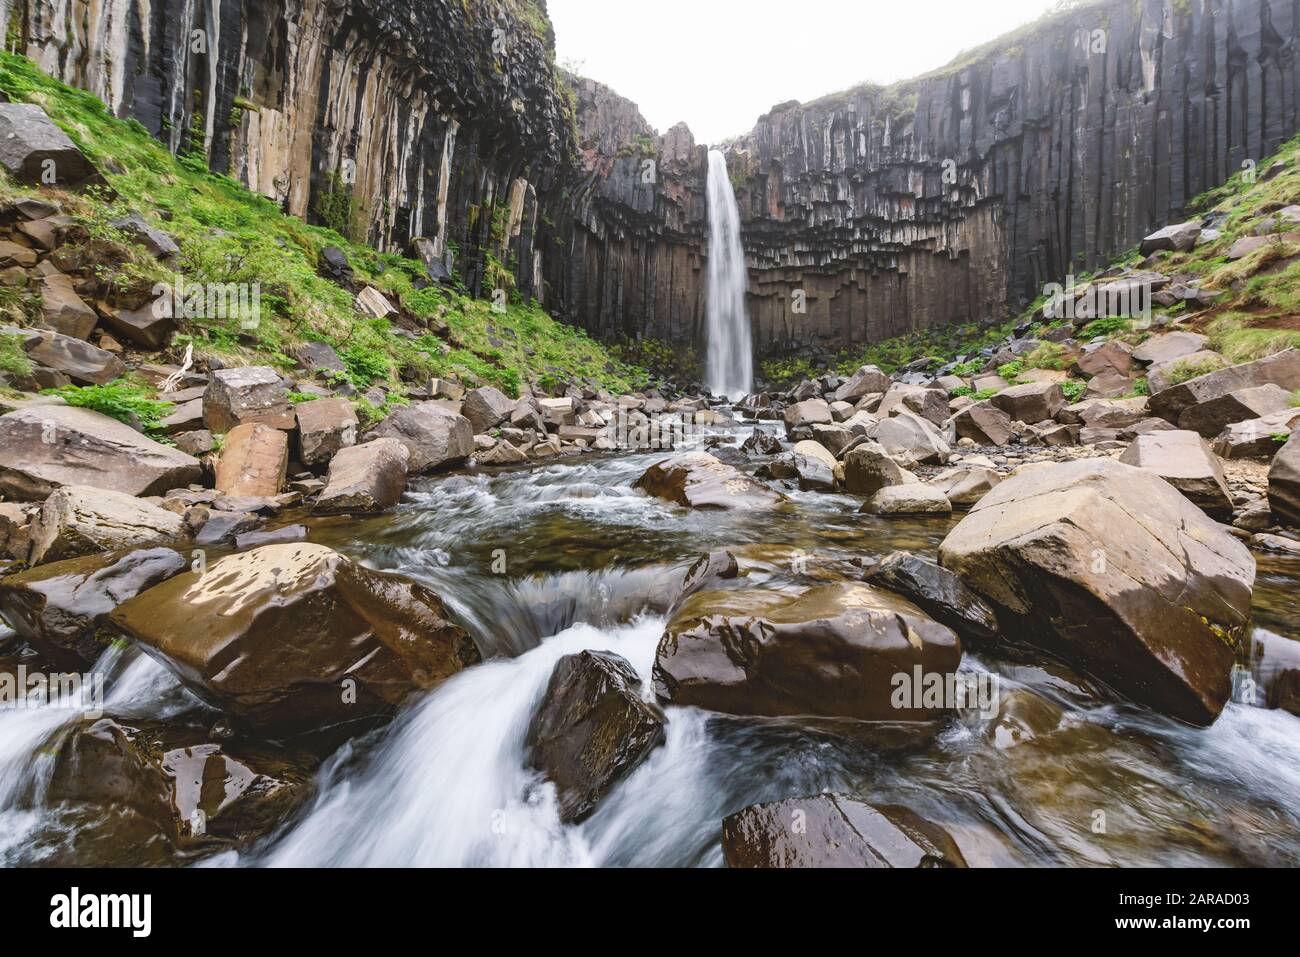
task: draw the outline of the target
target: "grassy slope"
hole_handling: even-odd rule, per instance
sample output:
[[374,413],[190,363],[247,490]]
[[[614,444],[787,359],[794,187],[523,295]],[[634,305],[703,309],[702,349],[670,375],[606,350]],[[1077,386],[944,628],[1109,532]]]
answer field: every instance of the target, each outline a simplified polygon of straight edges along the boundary
[[[174,157],[136,122],[115,119],[96,97],[48,78],[24,58],[0,53],[0,87],[12,100],[38,103],[105,172],[116,197],[94,194],[62,198],[98,241],[122,241],[107,222],[130,210],[139,211],[176,238],[183,252],[177,269],[186,282],[257,282],[262,288],[262,321],[251,335],[238,329],[237,322],[190,322],[172,344],[173,360],[190,340],[196,351],[239,363],[266,363],[288,371],[295,367],[289,355],[294,346],[306,340],[323,340],[338,348],[355,386],[382,385],[391,391],[391,402],[402,402],[403,380],[418,383],[430,375],[458,375],[467,382],[494,384],[515,395],[526,381],[543,386],[587,380],[616,392],[644,386],[645,371],[621,362],[582,331],[554,320],[535,304],[513,300],[504,313],[494,313],[489,303],[457,290],[413,287],[424,268],[416,261],[353,243],[331,230],[305,224],[226,176],[209,173],[202,157]],[[370,283],[401,304],[416,340],[396,335],[388,320],[373,320],[357,312],[350,293],[315,274],[318,251],[329,244],[345,249],[359,280]],[[145,288],[175,278],[149,256],[135,253],[113,268],[110,279],[124,290]],[[32,304],[11,293],[3,303],[11,319],[32,315]],[[35,192],[0,181],[3,198]],[[426,321],[440,332],[427,333]]]
[[[1252,360],[1300,344],[1300,242],[1277,241],[1231,264],[1225,257],[1234,242],[1266,223],[1276,230],[1276,209],[1300,202],[1300,136],[1257,167],[1257,180],[1251,184],[1241,172],[1222,186],[1195,199],[1189,207],[1189,217],[1217,213],[1225,217],[1219,238],[1184,254],[1159,253],[1150,267],[1167,274],[1188,273],[1203,287],[1226,294],[1209,310],[1186,317],[1186,327],[1208,334],[1211,347],[1234,363]],[[945,363],[1001,342],[1019,325],[1031,321],[1046,300],[1040,299],[1023,313],[995,326],[949,326],[875,343],[863,350],[841,352],[832,363],[832,370],[848,375],[861,364],[874,364],[889,372],[929,356]],[[784,384],[819,375],[806,358],[768,360],[762,371],[771,382]],[[1128,322],[1104,319],[1085,329],[1085,334],[1121,338],[1135,344],[1151,334]],[[1026,367],[1062,368],[1059,350],[1046,347],[1004,372],[1013,375]],[[1133,249],[1114,264],[1142,268],[1143,258]],[[1258,178],[1275,162],[1284,163],[1284,170],[1266,182]],[[1184,303],[1171,308],[1157,308],[1154,313],[1178,317],[1187,311]],[[958,371],[966,375],[983,369],[983,361]],[[1048,324],[1035,325],[1034,333],[1043,330]],[[1077,284],[1089,277],[1076,276]]]

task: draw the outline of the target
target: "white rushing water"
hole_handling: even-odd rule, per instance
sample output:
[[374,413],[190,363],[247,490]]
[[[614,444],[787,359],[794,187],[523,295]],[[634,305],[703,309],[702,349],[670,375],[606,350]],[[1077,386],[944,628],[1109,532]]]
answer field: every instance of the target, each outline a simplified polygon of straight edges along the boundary
[[706,384],[714,394],[737,398],[752,391],[753,371],[751,334],[745,302],[747,277],[743,248],[741,243],[739,211],[724,157],[721,152],[713,150],[709,152],[709,168],[707,184],[709,231],[709,260],[707,302],[708,338]]

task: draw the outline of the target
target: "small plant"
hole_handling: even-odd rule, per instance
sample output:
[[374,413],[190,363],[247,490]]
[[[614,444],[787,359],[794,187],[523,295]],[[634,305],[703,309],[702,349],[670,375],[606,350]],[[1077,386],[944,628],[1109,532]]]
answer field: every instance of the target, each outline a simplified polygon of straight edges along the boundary
[[1167,377],[1171,385],[1178,385],[1204,375],[1207,375],[1224,367],[1225,362],[1219,359],[1205,358],[1203,359],[1189,359],[1179,360],[1172,364],[1168,370]]
[[1024,357],[1024,366],[1033,369],[1064,370],[1069,364],[1068,352],[1061,344],[1050,342],[1043,342]]
[[1286,444],[1290,439],[1290,433],[1286,432],[1275,432],[1270,435],[1271,440],[1280,444]]
[[23,349],[21,337],[9,335],[0,335],[0,373],[17,379],[24,379],[32,373],[34,364]]
[[998,375],[1005,379],[1008,383],[1013,385],[1018,384],[1019,377],[1024,371],[1024,363],[1020,360],[1014,360],[998,367]]
[[1108,316],[1094,320],[1086,325],[1083,330],[1084,335],[1091,338],[1102,337],[1111,337],[1128,332],[1131,325],[1131,319],[1126,317]]
[[130,425],[138,425],[146,430],[155,429],[161,420],[171,413],[174,407],[171,403],[156,399],[152,390],[126,379],[118,379],[106,384],[82,387],[72,386],[44,390],[44,394],[62,397],[69,405],[91,409]]
[[964,385],[954,389],[952,392],[952,397],[971,397],[975,395],[974,388]]
[[1061,389],[1067,399],[1070,403],[1078,402],[1085,392],[1087,388],[1087,382],[1080,380],[1072,379],[1061,383]]
[[1148,380],[1145,376],[1136,380],[1128,397],[1150,396],[1150,389]]

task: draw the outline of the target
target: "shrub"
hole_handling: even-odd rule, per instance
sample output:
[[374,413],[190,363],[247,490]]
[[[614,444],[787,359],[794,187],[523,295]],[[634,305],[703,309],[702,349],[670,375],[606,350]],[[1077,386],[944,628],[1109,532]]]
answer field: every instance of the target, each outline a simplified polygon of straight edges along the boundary
[[1061,388],[1067,399],[1071,403],[1078,402],[1086,390],[1088,384],[1084,381],[1080,380],[1070,379],[1061,384]]
[[1225,367],[1227,363],[1223,360],[1203,358],[1194,360],[1190,359],[1178,360],[1170,366],[1167,377],[1171,385],[1177,385],[1213,372]]
[[152,390],[126,379],[118,379],[106,384],[82,387],[72,386],[44,390],[44,394],[60,396],[71,406],[88,408],[131,425],[138,424],[146,430],[155,429],[159,422],[173,411],[174,407],[171,403],[153,398]]
[[13,335],[0,335],[0,373],[20,379],[25,378],[32,373],[34,365],[23,348],[21,338]]

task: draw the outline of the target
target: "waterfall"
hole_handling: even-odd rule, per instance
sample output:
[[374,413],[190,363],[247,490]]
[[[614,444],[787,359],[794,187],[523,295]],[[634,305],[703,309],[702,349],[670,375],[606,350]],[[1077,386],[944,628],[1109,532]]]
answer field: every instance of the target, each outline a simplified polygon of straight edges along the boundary
[[707,186],[709,234],[707,309],[708,340],[706,385],[715,394],[736,398],[752,390],[753,378],[751,337],[745,303],[747,276],[743,249],[741,245],[739,211],[724,157],[720,151],[710,150]]

